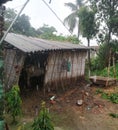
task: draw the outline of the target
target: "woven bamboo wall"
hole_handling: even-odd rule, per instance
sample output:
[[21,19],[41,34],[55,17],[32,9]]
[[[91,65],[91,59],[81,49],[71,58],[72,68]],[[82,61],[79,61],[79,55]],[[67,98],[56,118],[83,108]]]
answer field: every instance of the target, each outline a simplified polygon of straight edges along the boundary
[[4,63],[4,78],[5,76],[4,84],[6,89],[7,89],[15,84],[17,84],[17,81],[18,83],[20,73],[23,66],[25,55],[21,52],[17,50],[10,49],[6,49],[4,52],[5,56],[3,57],[5,58]]
[[84,75],[85,67],[85,61],[87,52],[85,51],[79,51],[63,52],[59,51],[61,52],[54,52],[49,54],[48,63],[46,69],[45,79],[44,83],[45,85],[53,83],[58,84],[59,84],[59,82],[63,84],[65,84],[66,81],[67,83],[69,79],[75,79],[76,81],[77,77],[79,77]]

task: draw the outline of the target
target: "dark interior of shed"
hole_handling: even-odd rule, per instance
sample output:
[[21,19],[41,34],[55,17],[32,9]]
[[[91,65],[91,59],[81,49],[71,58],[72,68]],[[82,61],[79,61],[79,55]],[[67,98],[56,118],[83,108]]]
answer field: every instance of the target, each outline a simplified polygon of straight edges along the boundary
[[21,91],[25,89],[42,89],[44,81],[45,73],[46,66],[47,62],[48,53],[47,53],[41,52],[43,53],[33,53],[27,54],[26,59],[25,57],[24,65],[21,72],[19,79],[19,84]]

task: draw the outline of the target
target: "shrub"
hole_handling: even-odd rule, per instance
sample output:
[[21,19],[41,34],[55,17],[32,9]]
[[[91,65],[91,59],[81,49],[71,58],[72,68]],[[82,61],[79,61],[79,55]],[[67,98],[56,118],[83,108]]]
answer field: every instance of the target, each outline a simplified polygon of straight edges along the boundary
[[34,119],[33,126],[32,124],[33,130],[54,130],[53,124],[52,124],[50,116],[48,111],[45,106],[45,102],[43,102],[42,105],[42,107],[38,117]]
[[13,119],[13,123],[16,123],[16,116],[17,116],[21,115],[22,111],[21,112],[21,107],[22,101],[20,95],[20,91],[19,86],[15,85],[14,85],[9,92],[6,93],[7,108],[9,113],[10,113]]

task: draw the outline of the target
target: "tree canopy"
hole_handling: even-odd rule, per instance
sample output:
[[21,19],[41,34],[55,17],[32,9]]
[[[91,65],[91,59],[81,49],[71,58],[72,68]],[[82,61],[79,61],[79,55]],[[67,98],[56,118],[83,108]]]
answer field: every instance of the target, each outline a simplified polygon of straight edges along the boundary
[[91,6],[94,10],[96,12],[96,16],[97,22],[99,22],[101,26],[99,27],[102,27],[101,34],[105,34],[106,37],[107,35],[107,43],[109,44],[111,39],[113,38],[110,36],[114,35],[118,35],[118,0],[89,0],[91,4]]
[[[29,16],[28,16],[24,14],[21,14],[23,15],[19,16],[12,28],[11,31],[17,33],[24,34],[22,35],[32,36],[36,35],[36,30],[32,27],[30,23],[30,19]],[[17,11],[13,10],[15,9],[8,8],[5,13],[5,30],[7,30],[7,29],[10,25],[14,19],[17,14]]]
[[[22,16],[19,16],[17,20],[13,26],[11,30],[11,32],[22,34],[24,35],[37,37],[49,40],[65,41],[71,42],[77,44],[79,43],[79,41],[76,36],[66,36],[68,37],[63,36],[60,34],[61,35],[56,35],[57,30],[56,29],[55,27],[47,25],[48,24],[45,24],[37,29],[36,29],[33,27],[32,26],[30,23],[30,17],[24,14],[20,15]],[[14,19],[17,14],[17,13],[18,12],[13,9],[7,8],[5,14],[5,30],[7,30],[7,29],[10,25]]]
[[[91,10],[88,8],[84,6],[82,7],[80,8],[82,9],[80,9],[78,14],[79,18],[80,30],[83,37],[87,37],[86,38],[88,42],[88,48],[90,45],[90,39],[94,37],[92,36],[95,36],[97,31],[95,21],[95,13]],[[90,51],[88,51],[88,57],[89,71],[90,73],[90,63],[91,65],[90,60]]]
[[96,25],[95,22],[95,13],[91,10],[90,10],[86,7],[82,7],[79,12],[78,14],[80,23],[78,24],[80,24],[80,28],[82,36],[87,38],[88,40],[92,38],[93,38],[93,35],[94,37],[97,31]]
[[50,26],[45,24],[37,30],[39,33],[41,38],[46,39],[47,39],[52,36],[53,36],[56,31],[57,33],[57,30],[52,26]]
[[24,14],[22,14],[17,20],[13,26],[13,31],[26,35],[27,35],[31,34],[29,33],[30,31],[31,25],[29,21],[29,16],[27,16]]

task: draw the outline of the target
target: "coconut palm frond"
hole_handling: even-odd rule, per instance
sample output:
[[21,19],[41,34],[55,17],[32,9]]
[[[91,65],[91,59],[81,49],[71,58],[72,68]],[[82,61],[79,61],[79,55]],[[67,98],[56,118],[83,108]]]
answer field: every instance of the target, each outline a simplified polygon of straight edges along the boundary
[[69,25],[69,29],[72,33],[76,25],[77,21],[76,16],[77,18],[76,13],[75,11],[74,13],[73,13],[69,15],[64,19],[64,23],[67,24],[68,27]]
[[80,17],[78,15],[81,7],[83,6],[83,2],[85,2],[85,0],[76,0],[74,4],[70,2],[69,3],[65,3],[65,6],[70,7],[70,8],[72,11],[72,13],[64,19],[64,23],[69,27],[71,32],[73,32],[73,31],[77,24],[78,24],[78,38],[79,36],[79,32],[80,34],[79,27],[80,29],[79,25],[79,21],[77,19]]
[[68,6],[72,11],[76,11],[77,10],[77,6],[74,4],[70,2],[69,3],[65,3],[65,6]]
[[77,6],[82,7],[83,5],[83,0],[76,0],[76,2]]

